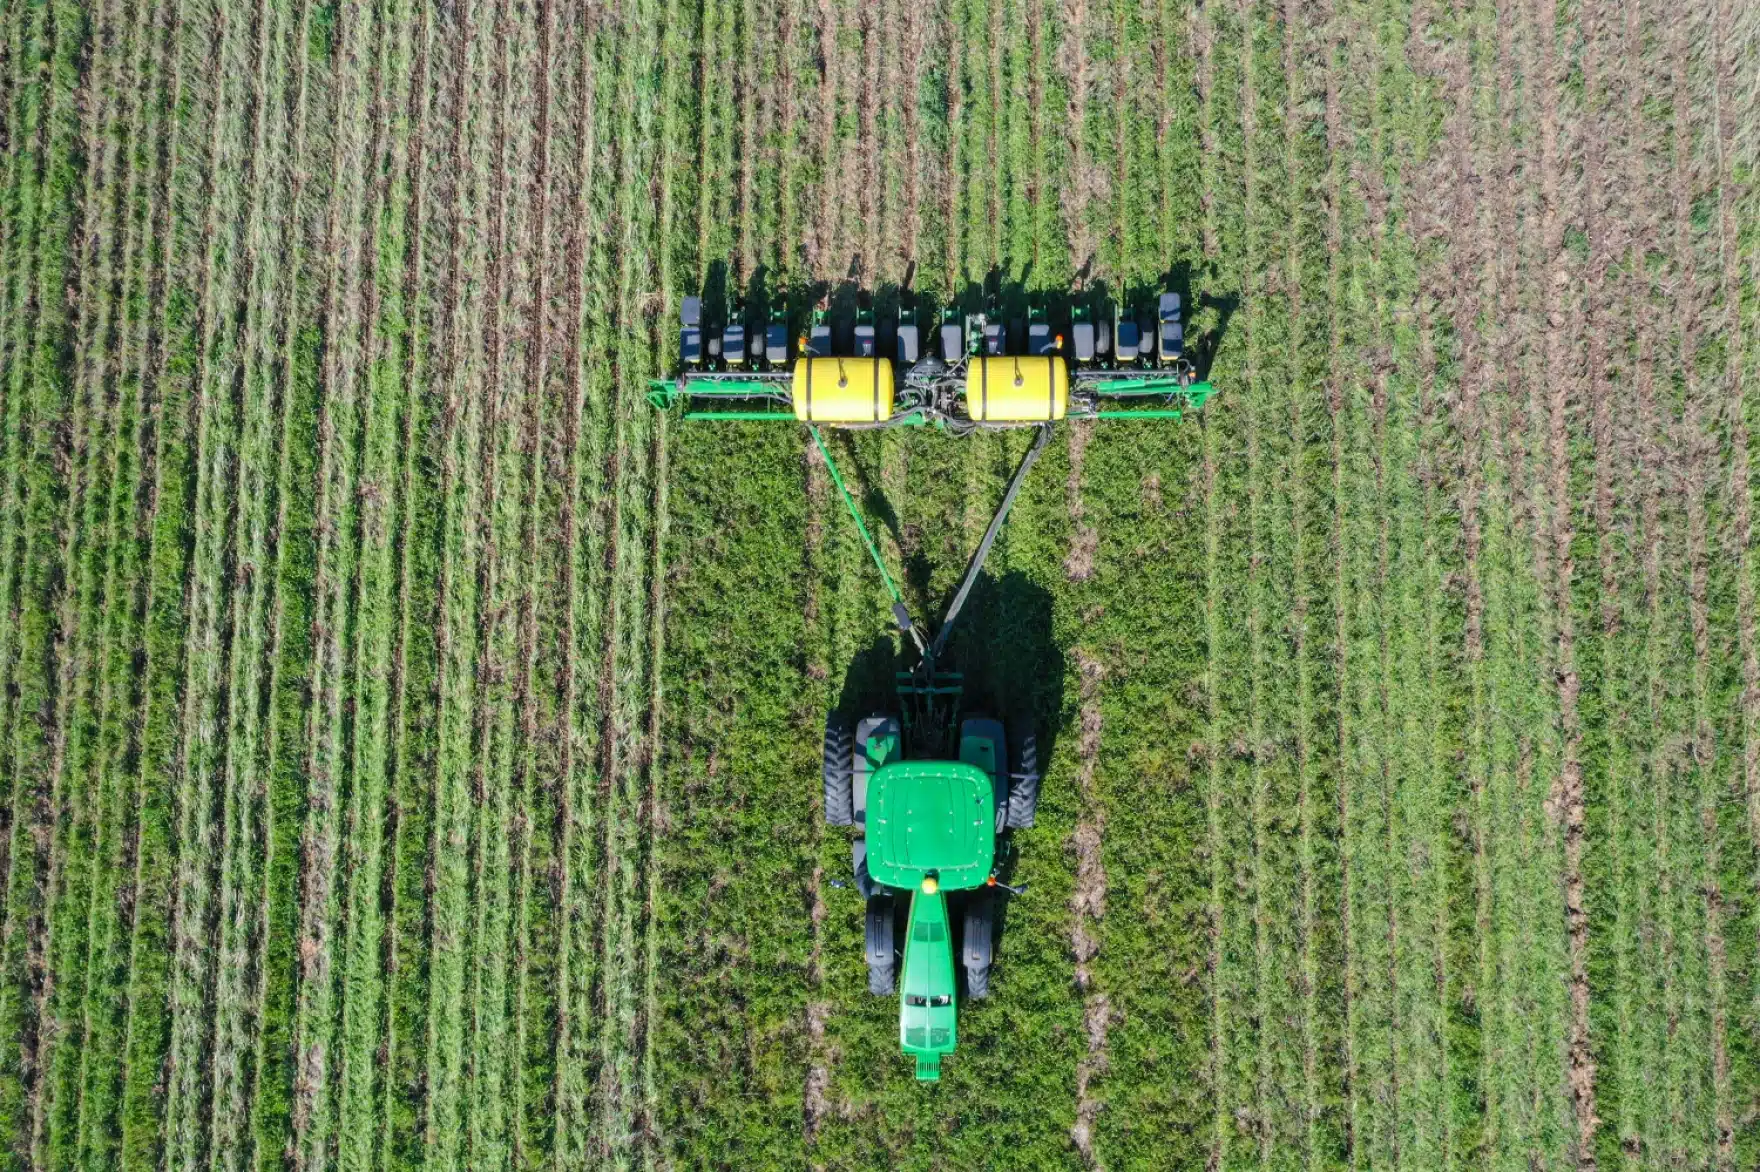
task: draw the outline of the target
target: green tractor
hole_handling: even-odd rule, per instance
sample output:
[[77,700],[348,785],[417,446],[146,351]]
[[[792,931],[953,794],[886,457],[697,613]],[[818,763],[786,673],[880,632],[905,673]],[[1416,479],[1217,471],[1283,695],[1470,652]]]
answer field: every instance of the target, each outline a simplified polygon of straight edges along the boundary
[[895,620],[920,653],[916,667],[896,675],[897,707],[855,719],[835,711],[827,719],[823,759],[824,807],[827,824],[861,828],[851,848],[856,886],[866,901],[865,951],[871,994],[900,996],[899,1044],[914,1060],[919,1081],[939,1080],[942,1057],[957,1047],[956,944],[968,998],[987,998],[1000,898],[1025,891],[1002,881],[1007,832],[1033,826],[1040,784],[1036,740],[1029,716],[1015,719],[1010,729],[992,715],[964,713],[962,677],[937,667],[961,609],[1030,468],[1046,445],[1052,429],[1040,424],[1035,441],[1022,459],[932,643],[923,642],[826,450],[827,462],[877,565],[893,592]]
[[[1145,338],[1147,312],[1075,303],[1068,350],[1041,306],[1030,306],[1024,330],[1007,328],[993,302],[977,313],[946,305],[940,316],[938,347],[919,346],[924,306],[908,293],[893,317],[879,323],[868,301],[858,300],[853,331],[836,331],[828,303],[817,306],[789,356],[786,301],[779,300],[762,326],[763,348],[747,340],[744,324],[705,321],[701,298],[684,299],[678,374],[650,385],[649,400],[657,410],[681,409],[684,420],[793,421],[806,425],[890,595],[897,628],[918,654],[914,668],[896,674],[896,702],[888,710],[831,714],[826,725],[823,766],[825,816],[829,825],[857,827],[851,851],[855,884],[866,901],[866,955],[871,993],[900,997],[899,1040],[921,1081],[939,1080],[943,1057],[956,1049],[960,970],[968,999],[988,997],[1001,899],[1025,891],[1004,882],[1012,831],[1032,827],[1040,785],[1038,751],[1030,719],[965,712],[963,678],[939,667],[949,636],[1028,472],[1046,446],[1057,420],[1175,419],[1202,406],[1213,392],[1185,356],[1181,298],[1171,292],[1160,295],[1153,342]],[[1033,427],[1037,430],[932,640],[915,623],[824,440],[822,426],[859,430],[928,425],[962,436],[980,429]]]
[[[906,727],[898,714],[874,714],[853,726],[834,715],[828,723],[825,741],[825,787],[827,822],[863,828],[853,850],[857,885],[866,900],[865,950],[871,994],[901,996],[900,1045],[915,1060],[919,1080],[939,1079],[941,1059],[957,1046],[955,928],[966,997],[988,997],[998,901],[1008,888],[997,877],[999,838],[1008,830],[1031,826],[1038,788],[1031,732],[1018,732],[1012,758],[1002,723],[980,715],[960,721],[956,756],[910,757]],[[902,939],[898,931],[901,911],[905,914]]]

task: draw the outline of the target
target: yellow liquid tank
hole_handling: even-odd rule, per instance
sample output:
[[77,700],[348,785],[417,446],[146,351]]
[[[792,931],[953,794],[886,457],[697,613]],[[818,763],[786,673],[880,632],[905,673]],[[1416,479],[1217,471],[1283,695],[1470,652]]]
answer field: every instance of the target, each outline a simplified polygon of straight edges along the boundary
[[815,357],[799,359],[794,366],[791,398],[796,418],[804,422],[829,423],[873,423],[885,421],[893,413],[894,385],[891,361],[883,358]]
[[970,418],[979,422],[1033,422],[1062,420],[1067,413],[1069,398],[1068,368],[1061,357],[1000,356],[970,359],[965,388],[965,403]]

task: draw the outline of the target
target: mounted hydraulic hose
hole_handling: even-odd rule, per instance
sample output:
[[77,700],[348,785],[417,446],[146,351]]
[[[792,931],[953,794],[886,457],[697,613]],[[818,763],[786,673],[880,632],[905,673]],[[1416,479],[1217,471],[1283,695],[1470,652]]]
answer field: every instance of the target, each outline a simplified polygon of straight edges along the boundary
[[809,430],[818,449],[892,601],[891,609],[900,631],[911,638],[921,656],[924,669],[932,676],[936,662],[944,651],[955,622],[1019,493],[1026,476],[1050,440],[1050,424],[1039,424],[1035,439],[1015,471],[1002,500],[969,564],[963,579],[931,643],[926,645],[854,499],[844,482],[819,427],[810,425]]

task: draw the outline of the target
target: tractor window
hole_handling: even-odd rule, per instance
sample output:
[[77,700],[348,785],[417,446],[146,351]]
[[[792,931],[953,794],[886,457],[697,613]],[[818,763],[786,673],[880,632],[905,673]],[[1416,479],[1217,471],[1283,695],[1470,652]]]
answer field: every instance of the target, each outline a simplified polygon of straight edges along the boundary
[[944,1007],[952,1004],[952,999],[950,995],[938,995],[929,999],[929,1005],[932,1007]]
[[[930,1001],[921,995],[910,995],[906,994],[905,999],[906,1005],[916,1007],[926,1007]],[[939,1002],[943,999],[936,999]]]

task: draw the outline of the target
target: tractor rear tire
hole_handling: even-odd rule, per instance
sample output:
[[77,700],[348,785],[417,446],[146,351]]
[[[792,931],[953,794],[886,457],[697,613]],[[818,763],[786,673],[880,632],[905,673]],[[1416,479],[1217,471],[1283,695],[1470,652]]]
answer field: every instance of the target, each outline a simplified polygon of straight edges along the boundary
[[1035,735],[1030,721],[1022,719],[1013,723],[1014,743],[1011,747],[1007,827],[1011,829],[1027,829],[1034,825],[1037,803],[1041,781]]
[[989,891],[980,891],[970,896],[966,906],[963,927],[962,960],[967,980],[967,996],[972,999],[982,999],[988,996],[989,977],[994,951],[995,899]]
[[823,775],[824,783],[824,807],[826,823],[832,826],[848,826],[854,823],[853,757],[854,747],[853,732],[850,726],[833,713],[827,720],[824,741]]
[[896,952],[894,902],[889,894],[877,894],[867,900],[865,935],[865,952],[868,969],[870,994],[882,996],[892,995],[896,988],[897,956]]

